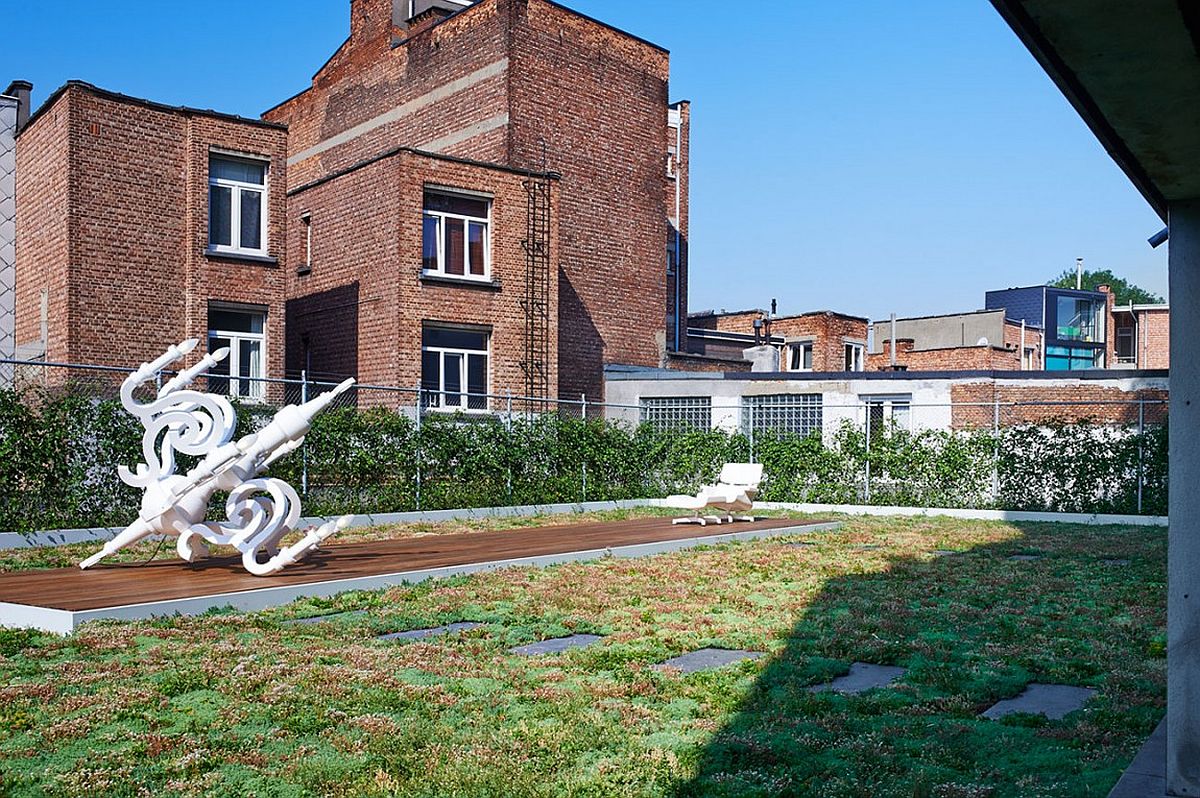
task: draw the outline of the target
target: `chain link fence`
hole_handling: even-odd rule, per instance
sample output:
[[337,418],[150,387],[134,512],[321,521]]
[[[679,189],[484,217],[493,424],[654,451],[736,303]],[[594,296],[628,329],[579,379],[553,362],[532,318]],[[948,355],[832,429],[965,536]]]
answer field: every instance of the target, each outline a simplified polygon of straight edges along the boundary
[[[1003,401],[915,402],[907,395],[865,397],[853,402],[834,401],[820,394],[776,394],[730,397],[643,397],[635,404],[427,390],[420,387],[357,384],[340,395],[317,421],[301,449],[271,467],[273,472],[296,485],[313,514],[644,498],[694,490],[727,461],[762,462],[767,476],[760,496],[763,500],[1166,514],[1166,398],[1148,396],[1131,401]],[[0,360],[13,371],[8,396],[26,409],[62,401],[101,409],[111,431],[78,433],[96,437],[96,455],[60,478],[101,498],[79,503],[89,517],[68,525],[92,526],[121,517],[136,505],[136,494],[115,481],[115,465],[138,462],[141,428],[114,401],[130,368]],[[338,387],[340,379],[305,373],[298,380],[217,374],[199,378],[193,388],[231,396],[239,408],[239,436],[257,430],[283,405],[304,403]],[[39,508],[10,498],[29,478],[0,466],[0,527],[22,511],[39,515]],[[78,454],[89,442],[62,440]],[[0,429],[0,446],[19,431]],[[163,371],[158,386],[174,375]]]

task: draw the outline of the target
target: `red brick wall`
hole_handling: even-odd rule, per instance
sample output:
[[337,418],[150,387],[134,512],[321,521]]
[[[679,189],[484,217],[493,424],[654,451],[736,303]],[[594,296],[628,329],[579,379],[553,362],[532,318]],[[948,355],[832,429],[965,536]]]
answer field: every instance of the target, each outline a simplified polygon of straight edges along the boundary
[[[917,350],[912,349],[912,339],[897,339],[897,365],[904,366],[911,371],[1019,370],[1020,358],[1017,351],[991,346],[972,346]],[[868,355],[868,371],[891,370],[890,341],[883,341],[883,352]]]
[[[392,47],[391,0],[355,0],[351,8],[351,37],[315,75],[310,88],[265,113],[264,118],[289,125],[289,154],[294,156],[395,109],[406,107],[409,113],[292,165],[291,180],[297,187],[398,146],[418,147],[509,111],[510,70],[498,69],[496,74],[457,91],[447,91],[440,97],[430,94],[509,57],[509,0],[484,0],[475,7],[407,40],[402,46]],[[508,132],[502,128],[445,149],[446,153],[502,163],[508,162]]]
[[[259,305],[267,311],[266,374],[283,375],[283,296],[286,249],[283,233],[287,180],[284,131],[274,127],[158,108],[72,84],[24,133],[17,151],[32,167],[22,172],[21,222],[33,245],[19,254],[21,341],[27,340],[37,325],[40,274],[51,274],[51,357],[78,363],[131,367],[157,356],[168,345],[192,336],[207,340],[209,301]],[[269,158],[267,252],[279,262],[275,265],[208,256],[208,160],[210,147]],[[45,199],[61,190],[66,179],[68,201]],[[69,230],[69,241],[62,240],[63,227]],[[206,348],[202,342],[192,361]],[[43,260],[55,265],[43,271]]]
[[666,157],[669,56],[664,51],[540,0],[510,0],[513,16],[511,99],[511,163],[537,169],[545,156],[547,167],[562,174],[560,205],[560,396],[602,395],[602,363],[661,365],[666,347],[665,243],[668,229],[664,174]]
[[1138,311],[1139,328],[1138,333],[1138,367],[1144,369],[1169,369],[1170,357],[1170,312],[1166,308],[1159,310]]
[[[993,403],[999,401],[1001,426],[1062,420],[1073,421],[1086,418],[1104,423],[1137,424],[1139,414],[1138,400],[1167,400],[1168,392],[1161,389],[1125,390],[1120,388],[1078,381],[1073,384],[1023,385],[1009,385],[987,382],[956,384],[951,387],[952,421],[953,428],[990,427],[994,424],[995,410]],[[1144,406],[1146,423],[1161,423],[1166,420],[1167,405],[1149,403]],[[983,403],[983,406],[966,406],[960,403]],[[1014,406],[1010,403],[1047,403]]]
[[[304,369],[303,340],[308,337],[314,372],[336,376],[356,373],[363,383],[416,387],[421,377],[421,330],[423,321],[485,326],[491,329],[491,393],[523,395],[524,315],[520,305],[524,295],[525,263],[522,241],[526,234],[527,206],[522,174],[402,152],[318,185],[296,191],[290,199],[289,239],[297,264],[303,261],[305,230],[299,214],[311,213],[313,257],[309,275],[290,274],[288,335],[291,373]],[[492,276],[499,288],[421,280],[422,204],[426,184],[492,194]],[[556,378],[554,283],[551,273],[551,385]],[[556,201],[557,189],[552,183],[552,203]]]
[[[562,233],[554,266],[559,271],[559,375],[556,388],[562,396],[601,395],[603,362],[661,365],[666,344],[665,248],[668,211],[664,186],[668,59],[666,52],[542,0],[486,0],[430,28],[409,34],[391,28],[391,0],[354,0],[351,38],[315,76],[311,88],[266,113],[268,119],[288,123],[292,157],[397,108],[412,112],[293,164],[290,179],[297,187],[400,145],[416,147],[506,115],[508,123],[442,148],[445,153],[527,169],[559,171],[557,224]],[[497,73],[453,92],[445,89],[491,67]]]
[[[811,337],[813,341],[813,371],[843,371],[845,366],[844,346],[848,341],[866,343],[868,322],[864,319],[826,311],[789,316],[775,317],[764,330],[773,337],[798,338]],[[741,312],[692,317],[689,321],[690,327],[754,335],[754,320],[765,319],[766,315],[763,311],[752,310]],[[869,368],[866,355],[863,368]]]
[[667,368],[680,371],[703,372],[748,372],[752,370],[752,363],[744,360],[734,360],[694,354],[680,353],[668,353]]

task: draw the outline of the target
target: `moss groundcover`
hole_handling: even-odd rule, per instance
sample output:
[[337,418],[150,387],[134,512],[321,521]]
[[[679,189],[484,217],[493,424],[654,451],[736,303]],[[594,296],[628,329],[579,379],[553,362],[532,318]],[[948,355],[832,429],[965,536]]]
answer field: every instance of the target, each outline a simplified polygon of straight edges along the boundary
[[[15,796],[778,796],[1104,796],[1164,711],[1165,530],[927,519],[853,519],[839,531],[710,548],[638,560],[612,559],[540,569],[513,569],[410,587],[302,601],[265,613],[224,612],[143,623],[94,623],[67,637],[0,629],[0,794]],[[990,722],[978,713],[1032,681],[1091,686],[1099,692],[1083,709],[1057,722],[1026,714]],[[909,672],[892,687],[852,697],[805,689],[846,671],[854,660],[904,666]],[[669,657],[704,646],[765,650],[767,658],[686,676],[652,667]],[[531,658],[508,653],[512,646],[577,632],[605,635],[600,644],[554,656]],[[378,641],[376,635],[461,620],[483,623],[469,632],[412,642]],[[366,609],[330,622],[288,626],[286,619]],[[1013,554],[1041,554],[1037,560],[1011,560]]]

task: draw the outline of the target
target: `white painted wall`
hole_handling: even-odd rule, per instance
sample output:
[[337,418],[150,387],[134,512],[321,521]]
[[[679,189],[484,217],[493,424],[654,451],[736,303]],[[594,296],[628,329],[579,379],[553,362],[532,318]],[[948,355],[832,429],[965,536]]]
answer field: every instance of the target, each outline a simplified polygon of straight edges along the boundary
[[[954,378],[940,377],[905,377],[903,372],[881,378],[876,371],[874,378],[856,377],[848,373],[846,378],[830,379],[823,374],[801,379],[789,374],[758,379],[725,379],[715,374],[647,370],[643,372],[611,372],[606,375],[606,403],[614,406],[607,407],[606,418],[635,424],[640,420],[640,400],[651,397],[712,397],[712,427],[731,432],[739,429],[742,397],[755,395],[820,393],[823,397],[823,425],[827,436],[845,421],[863,423],[865,419],[863,404],[864,397],[902,395],[911,396],[912,429],[950,429],[952,416],[951,393],[953,385],[987,383],[989,379],[972,374]],[[1006,387],[1050,388],[1077,385],[1084,381],[1089,386],[1127,391],[1167,389],[1169,381],[1164,377],[1115,377],[1082,381],[1075,378],[1004,378],[1001,383]]]

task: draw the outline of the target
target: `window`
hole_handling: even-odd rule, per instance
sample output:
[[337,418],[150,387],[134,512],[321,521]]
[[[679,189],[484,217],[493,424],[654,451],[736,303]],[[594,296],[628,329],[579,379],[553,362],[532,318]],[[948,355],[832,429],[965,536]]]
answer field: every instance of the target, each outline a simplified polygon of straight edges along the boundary
[[802,342],[787,345],[787,370],[792,371],[811,371],[813,367],[813,342]]
[[211,156],[209,166],[209,249],[213,251],[262,255],[266,255],[266,220],[267,216],[266,187],[267,162]]
[[1136,327],[1121,327],[1116,330],[1116,351],[1115,349],[1116,360],[1118,364],[1136,364]]
[[1034,370],[1036,361],[1036,349],[1033,347],[1025,347],[1023,351],[1022,364],[1022,370]]
[[490,332],[460,328],[425,326],[422,337],[422,375],[423,403],[426,408],[454,411],[484,411],[488,410],[489,362]]
[[490,201],[478,197],[426,191],[424,197],[422,263],[422,273],[471,279],[490,279],[490,238],[489,233]]
[[265,396],[263,377],[265,373],[265,312],[228,306],[210,305],[208,313],[208,349],[210,353],[224,347],[229,347],[230,355],[207,372],[209,391],[260,402]]
[[1062,347],[1050,346],[1046,348],[1045,363],[1045,369],[1050,371],[1061,370],[1076,370],[1096,368],[1102,368],[1104,363],[1104,354],[1103,349],[1079,347]]
[[803,436],[822,433],[823,424],[823,403],[821,394],[776,394],[743,397],[742,427],[745,434],[766,430],[773,430]]
[[1104,341],[1104,316],[1107,308],[1103,302],[1086,298],[1059,296],[1056,302],[1056,325],[1057,339],[1061,341],[1100,342]]
[[865,396],[861,397],[866,409],[866,421],[871,435],[883,434],[894,427],[906,430],[911,429],[911,395],[896,395],[894,396]]
[[844,370],[855,372],[863,370],[864,345],[857,343],[846,343],[844,346]]
[[303,227],[305,239],[305,260],[297,269],[298,274],[303,275],[311,273],[313,256],[312,243],[312,216],[310,212],[305,212],[300,215],[300,220]]
[[711,429],[711,397],[654,397],[641,399],[641,422],[665,430],[675,430],[686,431]]

